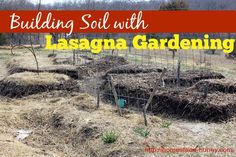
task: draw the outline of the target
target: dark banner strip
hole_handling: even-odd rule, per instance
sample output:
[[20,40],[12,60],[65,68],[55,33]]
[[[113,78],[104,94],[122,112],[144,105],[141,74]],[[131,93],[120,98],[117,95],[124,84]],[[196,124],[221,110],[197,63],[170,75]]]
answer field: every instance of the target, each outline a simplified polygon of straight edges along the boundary
[[233,21],[236,17],[236,11],[39,11],[0,11],[0,24],[1,22],[0,32],[17,33],[31,33],[35,32],[40,33],[56,33],[62,32],[70,34],[75,33],[160,33],[164,32],[179,33],[185,32],[186,33],[190,32],[203,33],[211,33],[236,32],[236,27]]

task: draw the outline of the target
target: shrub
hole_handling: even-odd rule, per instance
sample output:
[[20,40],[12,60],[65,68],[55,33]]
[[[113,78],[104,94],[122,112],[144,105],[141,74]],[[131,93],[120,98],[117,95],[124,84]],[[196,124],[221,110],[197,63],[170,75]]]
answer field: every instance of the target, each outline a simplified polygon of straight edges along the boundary
[[189,6],[187,1],[185,0],[170,0],[170,1],[162,3],[160,7],[160,10],[188,10]]
[[5,45],[7,42],[5,35],[4,35],[0,33],[0,45]]
[[107,144],[108,143],[114,143],[116,140],[117,142],[117,140],[119,136],[119,135],[114,132],[110,131],[111,132],[107,132],[103,133],[102,137],[102,141]]
[[138,134],[143,137],[147,138],[150,134],[151,130],[147,128],[146,129],[144,128],[134,128],[134,132]]

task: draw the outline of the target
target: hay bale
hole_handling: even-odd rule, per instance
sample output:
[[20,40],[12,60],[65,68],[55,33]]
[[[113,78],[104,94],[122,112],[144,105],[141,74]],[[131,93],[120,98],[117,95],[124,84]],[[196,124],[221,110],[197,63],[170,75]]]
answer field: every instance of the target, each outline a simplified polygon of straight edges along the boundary
[[[47,58],[38,58],[39,66],[39,72],[44,72],[55,73],[64,74],[70,76],[71,78],[78,79],[79,77],[78,71],[75,69],[77,68],[71,65],[53,65],[51,60]],[[7,64],[8,73],[11,74],[19,73],[24,72],[37,72],[37,68],[34,59],[30,56],[26,56],[22,57],[17,57],[9,61]]]
[[207,80],[202,80],[198,82],[195,86],[195,87],[199,92],[203,92],[204,91],[204,87],[207,83],[208,89],[208,91],[211,92],[215,92],[219,91],[217,92],[230,93],[236,93],[236,80],[228,79],[211,79]]
[[25,96],[39,93],[53,90],[57,90],[78,91],[79,87],[76,81],[71,80],[69,76],[61,74],[48,73],[44,72],[39,74],[30,72],[22,72],[24,73],[19,73],[13,74],[5,78],[4,80],[0,81],[0,95],[15,98],[17,98]]

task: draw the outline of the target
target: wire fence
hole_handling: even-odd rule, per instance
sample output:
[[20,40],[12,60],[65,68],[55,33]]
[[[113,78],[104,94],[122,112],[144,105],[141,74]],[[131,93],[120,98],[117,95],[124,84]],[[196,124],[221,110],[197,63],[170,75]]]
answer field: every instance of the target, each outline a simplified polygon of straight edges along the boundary
[[[129,35],[117,35],[112,39],[125,38],[129,47],[125,50],[105,50],[100,53],[95,55],[88,51],[76,51],[76,56],[85,58],[90,60],[80,61],[76,61],[77,64],[88,64],[92,70],[93,77],[88,77],[85,81],[88,86],[87,89],[94,95],[98,95],[97,92],[106,100],[113,102],[114,104],[119,103],[119,105],[127,107],[134,107],[140,111],[143,110],[143,107],[148,101],[150,94],[153,90],[164,68],[167,68],[167,73],[164,78],[158,85],[159,86],[157,92],[165,92],[170,95],[173,92],[184,90],[191,87],[200,80],[207,79],[220,78],[222,74],[216,73],[212,73],[212,71],[221,72],[225,71],[222,68],[221,63],[225,61],[224,65],[232,66],[230,60],[227,60],[222,51],[204,50],[171,50],[167,48],[164,50],[140,50],[134,49],[131,43],[132,39]],[[90,40],[100,37],[106,37],[103,35],[83,35],[79,34],[78,38],[86,37]],[[115,101],[114,93],[112,89],[111,80],[114,85],[117,99]],[[155,112],[153,108],[155,105],[155,100],[150,105],[149,110]],[[193,95],[195,91],[187,91]],[[112,80],[108,77],[112,75]]]
[[[65,36],[68,40],[71,38],[85,38],[91,41],[98,38],[105,39],[115,39],[124,38],[127,43],[127,49],[121,50],[102,50],[101,53],[95,54],[88,50],[71,50],[73,63],[77,67],[81,84],[83,90],[93,95],[97,98],[97,106],[99,107],[101,99],[117,106],[120,114],[123,114],[123,110],[127,108],[131,108],[138,111],[143,112],[146,118],[146,112],[153,114],[165,113],[166,114],[172,114],[192,119],[209,120],[209,118],[216,121],[225,117],[224,112],[213,105],[221,102],[225,99],[225,95],[221,95],[216,97],[216,93],[211,91],[213,84],[211,80],[221,79],[225,77],[236,77],[235,61],[231,59],[221,50],[192,50],[194,49],[185,50],[181,49],[177,50],[166,48],[163,50],[138,50],[133,47],[132,41],[135,34],[73,34],[73,37],[69,36]],[[148,38],[168,38],[174,34],[149,34]],[[181,38],[202,38],[203,34],[181,34]],[[229,37],[228,34],[210,34],[211,38],[215,38],[224,39]],[[58,35],[58,38],[63,37],[63,35]],[[235,37],[231,34],[230,39]],[[212,105],[212,110],[208,109]],[[215,98],[217,102],[212,101]],[[64,59],[68,58],[67,54]],[[62,55],[59,59],[63,59]],[[225,94],[229,97],[233,96]],[[224,88],[229,90],[229,87]]]

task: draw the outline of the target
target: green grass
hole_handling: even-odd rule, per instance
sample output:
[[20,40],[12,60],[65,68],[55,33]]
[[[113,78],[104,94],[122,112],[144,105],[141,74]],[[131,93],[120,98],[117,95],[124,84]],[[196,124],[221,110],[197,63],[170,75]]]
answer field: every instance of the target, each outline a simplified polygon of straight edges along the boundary
[[106,144],[112,143],[116,142],[119,136],[118,134],[112,131],[107,132],[103,133],[102,137],[102,141]]
[[161,125],[162,128],[169,128],[171,126],[172,122],[168,121],[163,121]]
[[139,135],[145,138],[147,138],[150,134],[151,130],[148,128],[144,129],[146,128],[134,128],[134,130],[133,131]]

